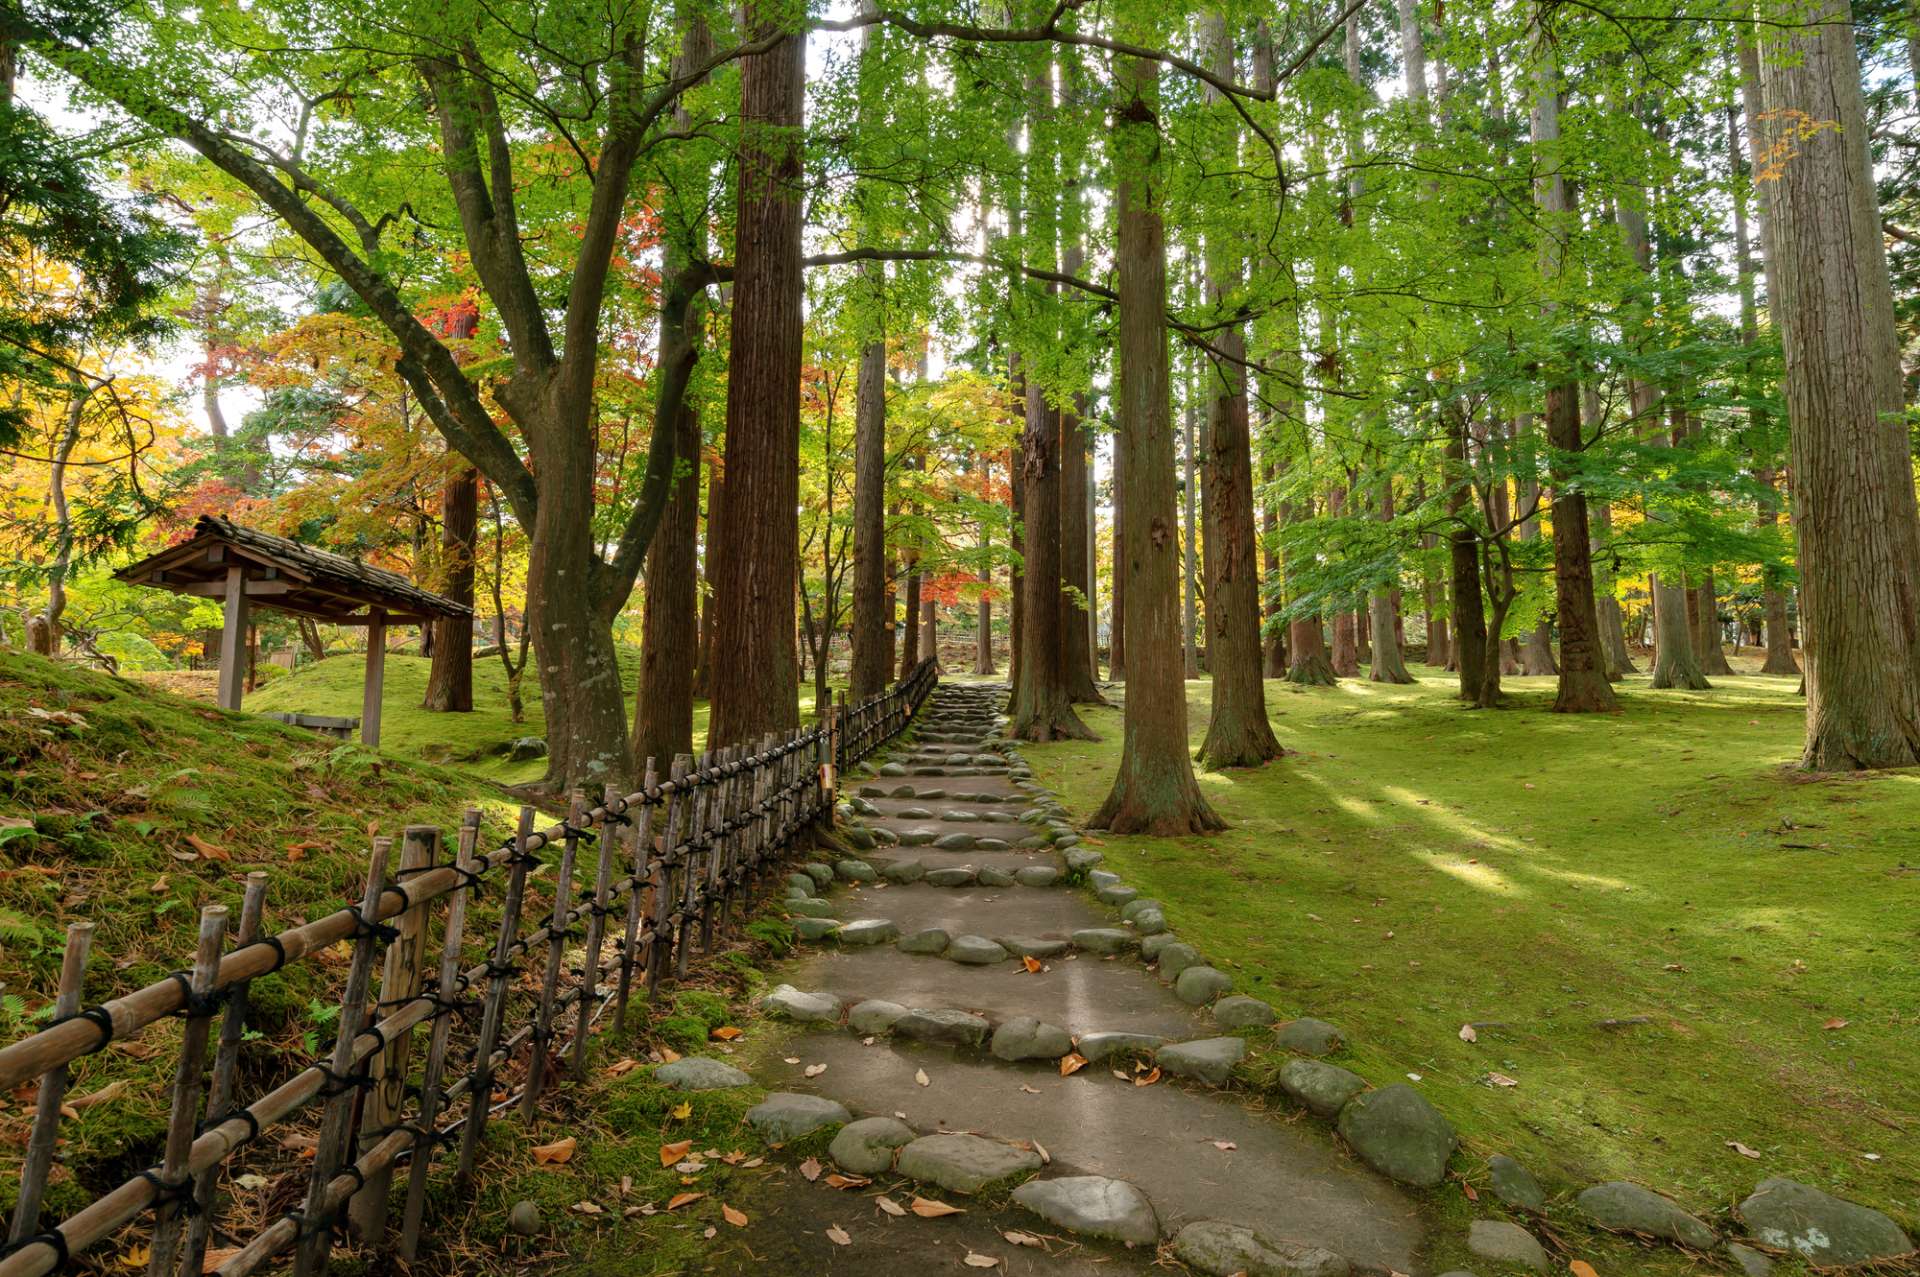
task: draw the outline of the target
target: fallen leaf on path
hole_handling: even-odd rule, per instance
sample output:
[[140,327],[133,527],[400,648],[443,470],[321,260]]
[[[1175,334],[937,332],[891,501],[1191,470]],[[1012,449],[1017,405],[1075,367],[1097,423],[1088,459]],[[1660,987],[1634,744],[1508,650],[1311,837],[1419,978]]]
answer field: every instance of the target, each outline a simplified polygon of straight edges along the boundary
[[1821,1026],[1822,1029],[1830,1031],[1844,1028],[1848,1026],[1850,1022],[1843,1018],[1834,1017],[1824,1022]]
[[1761,1158],[1761,1153],[1738,1141],[1728,1140],[1725,1145],[1741,1156],[1757,1160]]
[[804,1071],[804,1075],[809,1078],[816,1077],[822,1074],[826,1071],[828,1066],[824,1063],[816,1063],[806,1066]]
[[661,1063],[670,1063],[675,1062],[682,1058],[680,1054],[672,1049],[664,1046],[658,1050]]
[[916,1071],[914,1080],[918,1086],[925,1087],[930,1086],[930,1078],[923,1069]]
[[678,1120],[684,1120],[690,1117],[692,1110],[691,1101],[685,1101],[673,1108],[670,1112],[671,1117]]
[[1039,973],[1042,968],[1042,964],[1035,958],[1031,956],[1022,956],[1022,964],[1025,970],[1029,973]]
[[810,1182],[817,1181],[822,1173],[822,1166],[818,1159],[810,1157],[800,1165],[800,1173]]
[[1061,1076],[1067,1076],[1085,1067],[1088,1062],[1085,1057],[1075,1052],[1062,1057],[1059,1064],[1059,1072]]
[[119,1257],[119,1263],[124,1267],[131,1269],[141,1269],[146,1267],[150,1264],[152,1256],[150,1247],[143,1245],[138,1245],[131,1248]]
[[867,1177],[847,1175],[835,1172],[826,1176],[825,1181],[829,1187],[842,1191],[865,1186],[873,1182]]
[[723,1203],[721,1208],[723,1219],[732,1226],[741,1228],[746,1227],[749,1222],[748,1216],[743,1212],[727,1204]]
[[1486,1080],[1491,1086],[1507,1088],[1518,1086],[1518,1081],[1506,1075],[1498,1073],[1490,1073],[1486,1076]]
[[847,1246],[851,1244],[851,1236],[837,1225],[833,1225],[826,1230],[826,1237],[836,1245]]
[[999,1258],[969,1251],[962,1262],[967,1266],[978,1268],[991,1268],[999,1266],[1000,1262]]
[[630,1057],[618,1061],[608,1067],[606,1071],[609,1076],[618,1077],[632,1071],[638,1067],[638,1061]]
[[712,1030],[710,1035],[713,1039],[721,1041],[732,1041],[742,1036],[743,1030],[733,1026],[722,1026]]
[[701,1199],[707,1195],[703,1192],[682,1192],[672,1197],[667,1204],[666,1210],[672,1211]]
[[882,1196],[876,1199],[877,1207],[891,1216],[902,1217],[907,1213],[906,1209],[889,1197]]
[[1219,1151],[1233,1151],[1237,1149],[1237,1145],[1234,1141],[1224,1140],[1216,1140],[1211,1142]]
[[936,1218],[965,1213],[963,1208],[959,1208],[946,1203],[915,1195],[908,1208],[916,1215],[923,1218]]
[[1161,1080],[1162,1073],[1159,1068],[1155,1066],[1151,1071],[1133,1078],[1133,1084],[1137,1087],[1151,1086]]
[[594,1201],[588,1200],[582,1200],[575,1203],[571,1208],[574,1212],[586,1215],[596,1215],[604,1213],[604,1208]]
[[1032,1094],[1038,1094],[1042,1093],[1038,1089],[1026,1084],[1022,1084],[1021,1089],[1023,1093]]
[[1598,1273],[1590,1264],[1583,1260],[1572,1260],[1569,1265],[1569,1270],[1573,1277],[1599,1277]]
[[691,1139],[660,1146],[659,1151],[660,1164],[663,1168],[672,1166],[684,1159],[691,1149],[692,1145]]
[[569,1136],[553,1143],[535,1147],[531,1150],[537,1165],[563,1164],[571,1159],[577,1147],[577,1138]]
[[1038,1247],[1042,1244],[1040,1239],[1032,1234],[1016,1231],[1005,1231],[1001,1234],[1005,1240],[1011,1244],[1018,1246],[1031,1247]]
[[192,834],[187,834],[186,839],[190,845],[204,857],[209,860],[222,861],[231,861],[231,854],[220,846],[208,842]]
[[129,1086],[129,1079],[123,1078],[91,1093],[73,1098],[68,1102],[73,1109],[82,1109],[117,1098]]
[[1471,1202],[1477,1202],[1479,1199],[1479,1194],[1472,1184],[1463,1179],[1459,1181],[1464,1196]]

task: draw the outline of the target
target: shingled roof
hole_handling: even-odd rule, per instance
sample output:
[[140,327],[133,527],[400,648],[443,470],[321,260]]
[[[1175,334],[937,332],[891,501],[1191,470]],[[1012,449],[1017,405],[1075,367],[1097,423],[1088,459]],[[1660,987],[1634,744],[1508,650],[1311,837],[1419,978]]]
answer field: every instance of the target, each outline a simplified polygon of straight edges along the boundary
[[[435,616],[471,616],[472,608],[420,587],[397,574],[286,538],[243,526],[219,516],[201,516],[191,538],[114,573],[117,580],[201,596],[217,596],[230,566],[239,563],[247,569],[248,593],[256,605],[336,621],[378,610],[394,623],[420,622]],[[282,583],[269,590],[267,582]]]

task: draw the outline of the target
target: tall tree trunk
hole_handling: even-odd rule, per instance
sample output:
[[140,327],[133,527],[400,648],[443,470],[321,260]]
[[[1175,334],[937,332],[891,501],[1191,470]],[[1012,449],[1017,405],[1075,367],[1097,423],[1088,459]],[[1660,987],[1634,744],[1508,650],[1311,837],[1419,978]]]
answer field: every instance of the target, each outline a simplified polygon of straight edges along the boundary
[[[1064,679],[1069,697],[1075,703],[1106,704],[1096,684],[1097,670],[1088,606],[1094,598],[1089,560],[1091,544],[1089,489],[1092,481],[1088,452],[1090,434],[1083,422],[1084,396],[1075,395],[1075,410],[1062,416],[1062,584],[1076,592],[1062,595]],[[1081,267],[1076,254],[1068,253],[1064,273],[1076,274]]]
[[1119,451],[1128,517],[1123,548],[1128,632],[1134,666],[1125,699],[1123,751],[1112,791],[1089,825],[1112,832],[1173,836],[1211,832],[1225,827],[1198,790],[1188,752],[1188,711],[1179,662],[1178,570],[1168,340],[1165,318],[1167,300],[1166,251],[1159,184],[1164,177],[1158,119],[1158,64],[1130,57],[1117,59],[1118,99],[1114,130],[1119,311]]
[[[741,62],[741,122],[725,468],[727,486],[715,568],[716,597],[722,602],[715,623],[709,740],[717,746],[742,744],[798,725],[798,677],[792,639],[796,630],[793,571],[798,525],[798,436],[804,278],[801,262],[804,38],[789,32]],[[764,0],[746,0],[746,31],[766,37],[780,30],[780,14]]]
[[79,438],[90,391],[77,379],[69,385],[67,405],[61,419],[60,434],[50,451],[52,462],[49,472],[49,498],[55,517],[54,554],[48,570],[48,599],[43,613],[27,620],[28,651],[53,659],[60,653],[67,600],[66,586],[73,558],[74,531],[66,484],[66,474]]
[[1198,679],[1200,672],[1198,653],[1198,586],[1197,573],[1199,530],[1196,423],[1198,407],[1195,396],[1189,392],[1183,413],[1184,442],[1182,487],[1184,510],[1182,544],[1183,584],[1182,603],[1183,670],[1187,680]]
[[1111,484],[1112,493],[1111,564],[1109,656],[1108,677],[1114,682],[1124,685],[1128,680],[1128,666],[1126,652],[1127,622],[1125,536],[1125,503],[1126,499],[1125,450],[1115,438]]
[[[442,491],[442,533],[439,568],[442,594],[472,609],[475,597],[475,564],[478,551],[479,470],[461,463],[447,476]],[[423,709],[440,712],[471,712],[473,708],[473,614],[435,619],[433,651]]]
[[1478,705],[1489,664],[1497,674],[1497,656],[1490,651],[1480,580],[1479,537],[1467,518],[1471,485],[1467,459],[1467,423],[1462,410],[1450,410],[1446,448],[1448,496],[1446,501],[1454,523],[1448,535],[1451,571],[1453,654],[1458,673],[1460,699]]
[[1724,651],[1722,629],[1719,621],[1717,591],[1713,572],[1709,569],[1699,574],[1699,583],[1693,587],[1693,638],[1696,656],[1705,674],[1734,675]]
[[690,461],[677,473],[674,492],[649,552],[646,569],[641,666],[632,739],[634,775],[644,775],[650,763],[664,773],[676,755],[693,752],[693,670],[688,656],[698,645],[697,613],[698,573],[696,554],[700,498],[699,456],[703,437],[697,411],[690,403],[680,412],[678,454]]
[[[983,517],[979,526],[979,546],[983,554],[983,562],[978,574],[982,587],[977,606],[975,675],[993,675],[996,671],[992,634],[992,606],[991,591],[993,574],[984,557],[991,544],[990,522]],[[983,469],[989,482],[991,477],[991,462],[983,462]]]
[[[1360,664],[1355,614],[1351,607],[1342,605],[1334,612],[1331,620],[1332,640],[1330,660],[1333,673],[1340,678],[1358,677]],[[1349,495],[1344,484],[1337,484],[1328,494],[1328,511],[1330,517],[1338,518],[1345,514]]]
[[[1609,681],[1618,681],[1624,674],[1638,672],[1628,648],[1624,610],[1615,592],[1615,579],[1612,561],[1612,511],[1609,503],[1602,501],[1591,508],[1590,562],[1593,566],[1595,602],[1605,674]],[[1598,389],[1590,381],[1582,385],[1580,411],[1584,432],[1597,438],[1603,426],[1603,411]]]
[[[856,417],[854,471],[854,526],[849,695],[856,703],[885,690],[889,684],[892,618],[886,606],[886,396],[885,267],[881,262],[862,263],[859,276],[869,313],[856,378]],[[871,122],[868,117],[881,100],[878,62],[883,28],[875,25],[862,28],[859,71],[862,133]],[[864,242],[870,219],[869,204],[881,199],[881,193],[862,183],[855,194]],[[872,15],[873,0],[861,0],[861,13]]]
[[[1415,681],[1405,665],[1397,622],[1394,592],[1390,585],[1380,585],[1370,592],[1368,603],[1372,635],[1369,675],[1370,681],[1409,685]],[[1384,523],[1391,523],[1396,514],[1391,475],[1382,479],[1378,518]]]
[[[1263,558],[1261,592],[1263,598],[1262,645],[1262,665],[1264,678],[1285,678],[1287,670],[1286,626],[1282,616],[1282,587],[1278,539],[1279,517],[1277,505],[1272,499],[1262,501],[1261,545]],[[1271,488],[1275,475],[1271,462],[1265,462],[1262,471],[1263,487]]]
[[920,625],[922,613],[922,598],[923,576],[917,569],[918,551],[908,550],[904,557],[907,569],[906,586],[903,604],[903,631],[898,670],[898,676],[903,679],[910,674],[920,660]]
[[1812,13],[1796,12],[1788,29],[1769,33],[1759,53],[1762,120],[1834,122],[1835,127],[1798,131],[1797,151],[1767,187],[1768,249],[1775,256],[1773,312],[1785,355],[1785,390],[1792,440],[1793,517],[1798,539],[1808,721],[1802,766],[1823,772],[1920,764],[1920,531],[1905,421],[1901,363],[1849,6],[1845,0],[1827,0]]

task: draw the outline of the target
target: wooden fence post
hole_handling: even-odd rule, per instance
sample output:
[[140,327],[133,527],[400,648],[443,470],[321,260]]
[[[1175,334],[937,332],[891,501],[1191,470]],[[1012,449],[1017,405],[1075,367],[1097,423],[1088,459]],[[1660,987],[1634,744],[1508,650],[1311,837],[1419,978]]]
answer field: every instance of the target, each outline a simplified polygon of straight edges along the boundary
[[[702,843],[705,839],[714,786],[711,781],[701,780],[694,788],[685,859],[682,874],[682,889],[675,943],[675,979],[684,979],[687,971],[692,928],[702,877]],[[704,773],[711,768],[715,754],[710,750],[701,754],[698,771]]]
[[328,1070],[329,1080],[320,1094],[326,1098],[302,1217],[294,1270],[295,1277],[312,1277],[324,1270],[332,1235],[332,1220],[325,1215],[327,1185],[345,1163],[359,1082],[353,1064],[354,1042],[363,1027],[377,934],[372,925],[385,889],[392,838],[374,838],[365,892],[339,1018],[339,1029]]
[[187,1160],[198,1120],[207,1042],[214,1008],[206,1002],[214,986],[225,939],[229,914],[226,905],[211,905],[202,909],[195,960],[189,979],[190,995],[179,1061],[175,1077],[158,1187],[157,1211],[148,1269],[149,1277],[171,1277],[186,1211],[192,1204],[195,1185],[187,1173]]
[[571,798],[554,892],[554,902],[548,930],[548,953],[532,1040],[528,1079],[522,1096],[521,1113],[523,1120],[531,1122],[535,1119],[551,1051],[550,1045],[559,980],[566,948],[568,915],[571,903],[572,880],[579,839],[578,831],[587,808],[583,794],[576,789]]
[[654,803],[650,797],[657,784],[654,758],[650,756],[646,762],[642,791],[650,796],[642,802],[637,818],[630,823],[632,847],[632,878],[628,888],[628,898],[619,972],[614,1023],[616,1032],[623,1032],[634,971],[638,959],[637,948],[640,921],[650,900],[643,886],[647,881]]
[[[41,1075],[35,1113],[8,1240],[15,1243],[37,1231],[40,1209],[58,1140],[58,1132],[69,1074],[68,1067],[63,1064]],[[82,1003],[86,966],[96,924],[89,921],[76,921],[68,926],[55,1010],[56,1016],[63,1019],[77,1015]]]
[[679,847],[680,833],[688,818],[690,796],[682,791],[692,760],[689,754],[677,754],[672,762],[665,838],[661,855],[656,861],[656,880],[654,885],[653,934],[649,955],[649,1001],[656,996],[674,946],[669,924],[675,896],[673,889],[675,869],[681,858]]
[[519,811],[513,856],[509,861],[509,881],[489,971],[489,983],[475,1055],[467,1116],[463,1126],[459,1164],[455,1181],[457,1191],[465,1192],[474,1172],[478,1149],[491,1110],[493,1069],[492,1058],[500,1037],[512,968],[511,961],[522,909],[534,821],[534,808],[523,805]]
[[[233,1107],[239,1051],[245,1032],[248,982],[234,983],[225,996],[220,1035],[206,1107],[207,1123],[219,1120]],[[218,1167],[210,1167],[198,1176],[195,1194],[197,1208],[189,1222],[186,1246],[179,1269],[183,1274],[199,1273],[213,1217],[213,1189]],[[239,926],[233,943],[236,949],[252,944],[259,938],[269,877],[265,872],[255,871],[247,875]]]
[[[434,992],[438,999],[421,1088],[421,1101],[401,1229],[399,1253],[403,1261],[411,1262],[416,1257],[432,1160],[444,1069],[456,1009],[465,990],[461,966],[465,916],[472,891],[464,882],[451,893],[443,949]],[[481,812],[473,808],[466,809],[457,841],[456,866],[467,873],[473,873]]]
[[618,826],[611,814],[620,797],[615,786],[607,783],[603,792],[603,804],[609,818],[600,831],[592,913],[589,917],[576,1031],[572,1049],[571,1072],[575,1081],[585,1078],[588,1056],[589,1032],[598,996],[601,952],[603,943],[608,900],[611,888],[611,870]]

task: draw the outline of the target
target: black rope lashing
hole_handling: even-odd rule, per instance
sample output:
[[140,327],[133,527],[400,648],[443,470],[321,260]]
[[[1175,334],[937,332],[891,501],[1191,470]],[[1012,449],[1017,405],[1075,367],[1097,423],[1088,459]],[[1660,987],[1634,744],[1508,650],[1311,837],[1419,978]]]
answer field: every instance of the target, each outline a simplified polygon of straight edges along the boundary
[[93,1054],[103,1049],[115,1039],[115,1027],[109,1009],[103,1005],[93,1005],[69,1015],[57,1018],[49,1024],[49,1030],[72,1020],[86,1020],[94,1026],[99,1035],[96,1043],[80,1054]]
[[241,1107],[203,1119],[196,1127],[196,1136],[215,1130],[229,1121],[238,1120],[246,1124],[247,1132],[240,1142],[245,1143],[253,1141],[260,1136],[262,1128],[258,1118],[249,1108]]
[[282,969],[290,959],[279,936],[267,936],[251,942],[234,951],[235,955],[248,949],[258,946],[264,946],[272,949],[275,955],[275,962],[263,975],[272,974]]
[[154,1187],[156,1196],[151,1205],[156,1210],[170,1204],[177,1205],[180,1215],[190,1217],[200,1212],[193,1179],[189,1176],[176,1181],[167,1181],[158,1169],[148,1168],[138,1173],[135,1178],[146,1180]]
[[185,971],[173,971],[163,978],[177,984],[181,991],[182,1005],[173,1014],[189,1018],[209,1016],[219,1009],[220,996],[217,990],[210,990],[204,993],[198,992],[193,988],[192,975]]
[[358,912],[352,912],[356,928],[349,934],[353,939],[376,938],[391,943],[399,938],[399,931],[397,927],[374,919],[370,919]]
[[346,1074],[337,1074],[327,1065],[313,1065],[327,1081],[327,1085],[323,1086],[319,1093],[320,1097],[330,1099],[353,1091],[370,1089],[374,1083],[369,1073],[356,1069]]
[[0,1260],[4,1260],[34,1245],[44,1245],[55,1251],[54,1270],[66,1268],[71,1262],[72,1256],[64,1233],[57,1228],[49,1231],[32,1234],[4,1246],[0,1246]]

